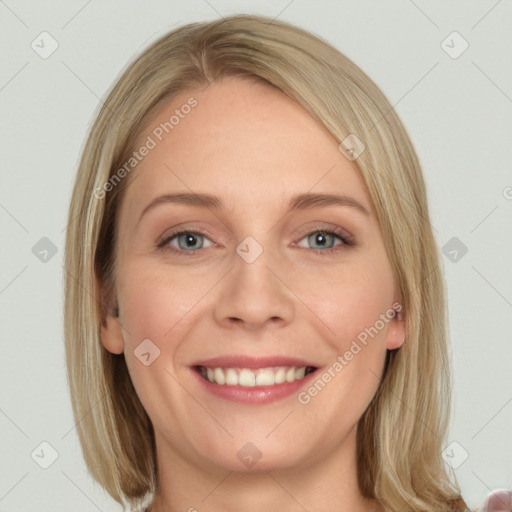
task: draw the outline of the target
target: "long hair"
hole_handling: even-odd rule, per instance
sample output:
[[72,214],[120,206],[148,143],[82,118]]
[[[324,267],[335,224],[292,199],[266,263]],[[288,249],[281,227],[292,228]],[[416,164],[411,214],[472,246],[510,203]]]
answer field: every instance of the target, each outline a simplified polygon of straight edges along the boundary
[[149,502],[157,487],[156,458],[153,427],[132,385],[123,354],[114,355],[101,346],[100,331],[115,279],[116,211],[131,175],[105,193],[104,184],[110,181],[134,149],[133,145],[142,128],[164,103],[179,93],[204,87],[227,76],[249,77],[272,85],[306,109],[344,148],[347,140],[359,140],[366,148],[354,161],[371,198],[399,290],[407,327],[404,346],[387,353],[386,369],[377,392],[359,422],[357,431],[358,481],[363,496],[377,500],[389,511],[468,511],[454,477],[443,464],[442,453],[450,417],[451,377],[447,343],[445,294],[438,250],[429,220],[425,186],[418,158],[402,123],[377,85],[352,61],[322,39],[288,23],[252,15],[237,15],[210,22],[188,24],[163,36],[136,58],[123,72],[100,109],[83,150],[70,205],[65,254],[65,337],[68,374],[77,429],[87,466],[94,477],[122,506],[140,507]]

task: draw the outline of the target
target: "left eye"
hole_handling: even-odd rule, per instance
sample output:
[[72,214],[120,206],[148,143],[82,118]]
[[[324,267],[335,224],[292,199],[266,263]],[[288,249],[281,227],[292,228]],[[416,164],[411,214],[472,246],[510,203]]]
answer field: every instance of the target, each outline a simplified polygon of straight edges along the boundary
[[297,244],[302,247],[304,247],[299,243],[303,240],[307,240],[311,244],[318,246],[316,247],[310,247],[315,250],[332,249],[335,245],[335,239],[340,240],[340,243],[344,243],[345,241],[342,237],[331,231],[325,230],[311,232],[306,236]]

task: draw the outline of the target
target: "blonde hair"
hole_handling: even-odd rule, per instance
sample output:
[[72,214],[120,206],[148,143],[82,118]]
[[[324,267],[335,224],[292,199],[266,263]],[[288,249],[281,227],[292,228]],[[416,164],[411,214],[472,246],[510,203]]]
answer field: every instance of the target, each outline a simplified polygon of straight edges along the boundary
[[468,510],[452,475],[448,475],[441,456],[450,417],[451,379],[447,343],[444,289],[437,246],[430,226],[425,187],[418,159],[401,121],[381,91],[359,67],[325,41],[295,26],[260,16],[237,15],[210,22],[188,24],[163,36],[142,53],[123,73],[101,108],[83,150],[70,205],[65,256],[65,332],[67,363],[73,408],[85,461],[94,478],[120,503],[139,508],[149,501],[157,488],[153,427],[132,385],[123,355],[114,355],[103,348],[99,333],[106,309],[112,306],[112,288],[115,280],[116,212],[128,179],[123,180],[99,199],[95,192],[108,182],[129,156],[139,132],[161,105],[179,93],[189,91],[229,76],[245,77],[267,82],[300,104],[341,143],[351,134],[361,140],[367,149],[354,161],[370,194],[399,290],[407,327],[406,342],[398,350],[388,351],[386,369],[378,391],[359,422],[357,436],[359,486],[364,497],[377,499],[387,511],[413,511]]

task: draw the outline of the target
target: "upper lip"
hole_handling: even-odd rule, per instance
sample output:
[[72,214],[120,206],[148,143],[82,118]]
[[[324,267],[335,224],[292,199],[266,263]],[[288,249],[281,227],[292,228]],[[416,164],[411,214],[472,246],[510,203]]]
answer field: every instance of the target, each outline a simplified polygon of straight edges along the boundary
[[220,356],[199,361],[191,366],[199,366],[215,368],[217,367],[224,368],[250,368],[254,369],[280,366],[307,367],[316,367],[316,366],[302,359],[284,356],[257,356],[259,357],[242,355],[228,355],[224,356]]

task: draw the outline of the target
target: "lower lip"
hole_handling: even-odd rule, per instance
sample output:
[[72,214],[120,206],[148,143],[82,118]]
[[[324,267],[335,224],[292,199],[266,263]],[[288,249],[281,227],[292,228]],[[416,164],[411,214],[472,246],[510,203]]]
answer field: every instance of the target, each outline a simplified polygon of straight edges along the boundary
[[296,393],[316,375],[318,369],[299,380],[292,382],[288,382],[266,386],[258,386],[248,387],[237,385],[221,385],[213,383],[204,378],[195,370],[191,369],[192,372],[206,391],[214,395],[234,402],[250,404],[257,404],[270,403],[284,398]]

